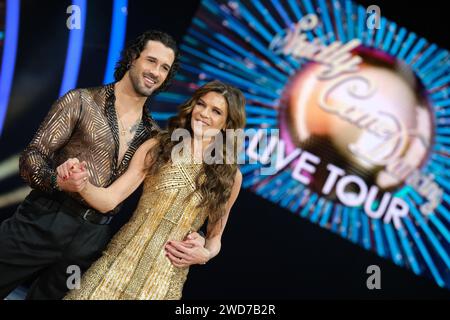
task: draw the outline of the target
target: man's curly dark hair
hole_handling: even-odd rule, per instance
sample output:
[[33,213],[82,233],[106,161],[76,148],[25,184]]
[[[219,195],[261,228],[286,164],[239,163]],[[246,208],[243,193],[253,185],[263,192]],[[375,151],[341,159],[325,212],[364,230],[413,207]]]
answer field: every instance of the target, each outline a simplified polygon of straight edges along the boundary
[[157,41],[174,51],[175,58],[166,79],[156,91],[154,94],[165,90],[176,73],[179,66],[179,51],[175,40],[168,34],[164,32],[156,30],[148,30],[127,44],[126,48],[121,53],[121,58],[117,63],[115,68],[114,77],[116,81],[121,80],[125,74],[130,68],[132,62],[138,58],[145,47],[148,41]]

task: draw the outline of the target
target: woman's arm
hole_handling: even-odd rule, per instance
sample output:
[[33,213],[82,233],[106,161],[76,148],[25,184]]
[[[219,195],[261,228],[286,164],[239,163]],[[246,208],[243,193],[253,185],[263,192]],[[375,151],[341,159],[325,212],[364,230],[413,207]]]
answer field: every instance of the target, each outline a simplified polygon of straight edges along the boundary
[[214,257],[220,252],[221,246],[221,241],[222,235],[226,225],[229,215],[231,209],[236,200],[240,190],[242,182],[242,175],[238,168],[235,178],[233,186],[231,192],[230,197],[226,204],[225,213],[223,217],[216,222],[212,223],[208,222],[207,228],[207,232],[205,244],[205,249],[207,249],[209,253],[208,258],[205,263],[209,260]]
[[221,238],[231,209],[240,191],[242,180],[242,173],[238,170],[236,174],[230,197],[226,204],[226,208],[225,215],[215,223],[208,222],[205,247],[198,245],[195,240],[186,240],[182,242],[178,241],[170,241],[165,245],[166,255],[174,266],[182,268],[195,264],[204,264],[219,253],[221,246]]
[[156,144],[157,140],[155,139],[149,139],[140,146],[134,155],[126,172],[113,183],[113,184],[106,188],[97,187],[88,182],[83,190],[78,193],[85,199],[90,206],[103,213],[106,213],[112,210],[134,192],[142,182],[144,180],[146,172],[146,157],[149,150]]

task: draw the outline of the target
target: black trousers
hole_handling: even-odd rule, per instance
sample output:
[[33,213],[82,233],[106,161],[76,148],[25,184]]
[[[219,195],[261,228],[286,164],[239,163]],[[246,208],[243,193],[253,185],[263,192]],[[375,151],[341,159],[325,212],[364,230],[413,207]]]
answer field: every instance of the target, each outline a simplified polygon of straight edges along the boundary
[[73,283],[74,270],[84,271],[99,257],[110,239],[110,229],[108,225],[99,225],[84,220],[80,217],[67,212],[67,208],[61,205],[59,201],[41,192],[33,190],[18,207],[16,211],[12,217],[2,222],[0,226],[0,299],[3,299],[18,286],[29,279],[36,278],[32,285],[26,299],[62,299],[69,289],[68,283]]

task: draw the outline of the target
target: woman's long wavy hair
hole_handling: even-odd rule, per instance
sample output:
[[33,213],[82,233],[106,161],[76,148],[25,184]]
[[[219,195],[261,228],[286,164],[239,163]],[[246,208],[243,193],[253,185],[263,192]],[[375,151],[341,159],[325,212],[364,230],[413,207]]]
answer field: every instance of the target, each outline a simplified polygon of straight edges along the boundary
[[[179,111],[177,116],[171,118],[168,123],[168,130],[162,132],[157,136],[158,142],[149,152],[148,159],[154,159],[148,167],[148,174],[153,175],[157,173],[161,167],[168,163],[171,159],[172,148],[180,142],[172,141],[171,137],[174,130],[180,128],[188,130],[193,138],[193,131],[191,125],[191,118],[193,109],[199,99],[209,92],[216,92],[220,94],[225,98],[228,110],[226,124],[226,129],[244,129],[246,120],[245,115],[245,98],[240,90],[230,85],[225,84],[219,81],[212,81],[204,85],[195,91],[192,97],[179,107]],[[225,213],[225,205],[230,196],[237,170],[238,145],[236,137],[234,138],[233,145],[233,151],[227,153],[227,144],[224,130],[221,130],[215,137],[215,139],[222,139],[223,145],[221,159],[228,159],[223,164],[219,163],[207,164],[203,162],[202,170],[196,180],[196,190],[199,190],[204,200],[199,206],[208,210],[210,221],[215,222],[219,220]],[[206,179],[201,179],[202,173],[206,174]]]

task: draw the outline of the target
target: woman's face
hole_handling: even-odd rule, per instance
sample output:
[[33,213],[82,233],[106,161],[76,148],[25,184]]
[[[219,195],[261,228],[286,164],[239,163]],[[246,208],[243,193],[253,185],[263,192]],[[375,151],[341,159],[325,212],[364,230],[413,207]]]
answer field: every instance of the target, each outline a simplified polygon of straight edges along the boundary
[[191,119],[191,126],[195,136],[200,137],[213,137],[222,129],[226,129],[226,122],[228,115],[228,107],[225,98],[220,94],[216,92],[209,92],[199,98],[193,109]]

